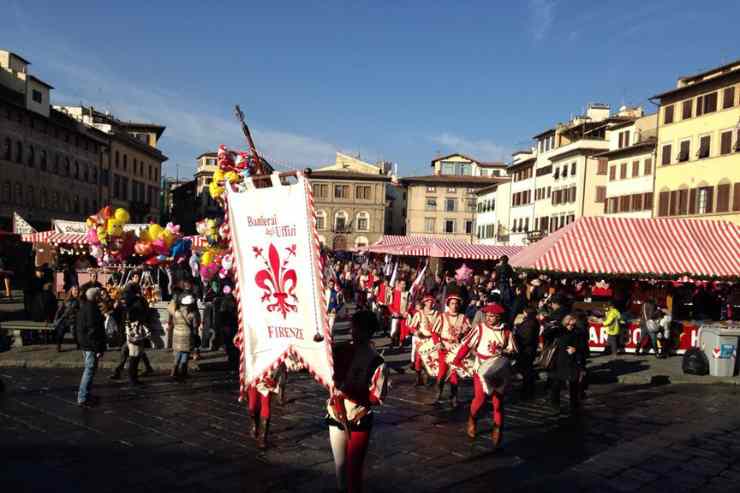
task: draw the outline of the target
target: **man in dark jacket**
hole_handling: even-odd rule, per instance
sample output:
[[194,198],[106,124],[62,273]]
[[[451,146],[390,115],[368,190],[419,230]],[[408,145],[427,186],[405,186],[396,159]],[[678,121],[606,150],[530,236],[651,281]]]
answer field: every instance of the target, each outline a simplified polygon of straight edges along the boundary
[[525,317],[523,321],[517,325],[514,334],[519,351],[517,357],[517,367],[521,373],[523,378],[521,393],[522,400],[526,400],[534,397],[535,385],[535,375],[533,369],[533,363],[537,353],[539,343],[540,325],[536,310],[532,308],[524,309]]
[[98,306],[100,292],[99,288],[89,288],[85,293],[81,303],[77,321],[77,331],[78,341],[83,352],[84,362],[84,368],[79,388],[77,401],[79,406],[89,407],[94,404],[95,399],[91,396],[90,392],[99,360],[103,355],[106,345],[104,325],[104,318]]

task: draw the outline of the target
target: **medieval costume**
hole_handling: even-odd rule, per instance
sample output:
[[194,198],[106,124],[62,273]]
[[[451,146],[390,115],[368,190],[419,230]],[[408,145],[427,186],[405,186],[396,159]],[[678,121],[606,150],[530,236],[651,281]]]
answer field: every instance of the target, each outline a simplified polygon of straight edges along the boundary
[[503,395],[510,381],[510,371],[509,358],[517,353],[516,341],[511,331],[501,322],[505,310],[500,304],[492,303],[484,307],[485,321],[473,328],[460,346],[454,358],[454,363],[458,366],[471,351],[475,359],[474,370],[474,398],[471,405],[466,431],[470,438],[475,438],[477,416],[485,401],[486,396],[490,396],[493,408],[493,419],[492,440],[495,447],[499,446],[502,437],[503,417]]
[[462,299],[457,290],[449,289],[445,301],[448,310],[440,316],[439,330],[434,336],[434,341],[439,344],[438,357],[438,371],[437,375],[438,393],[436,401],[441,403],[445,382],[449,380],[451,388],[450,400],[454,408],[457,404],[458,375],[465,370],[462,364],[455,368],[451,368],[451,360],[456,354],[460,343],[470,330],[470,325],[467,318],[460,311]]
[[327,402],[327,422],[329,426],[330,440],[336,468],[338,487],[339,491],[362,492],[362,471],[373,422],[372,406],[382,404],[388,386],[387,369],[384,360],[375,350],[370,341],[370,337],[377,327],[377,320],[371,312],[357,312],[353,318],[352,343],[339,345],[334,349],[334,373],[336,392]]
[[411,361],[416,372],[417,376],[417,385],[423,385],[422,371],[426,369],[426,375],[432,375],[436,376],[438,371],[438,360],[439,344],[434,342],[433,337],[440,329],[440,313],[434,308],[435,298],[430,293],[423,297],[422,302],[423,308],[415,312],[408,325],[413,333],[412,344]]
[[408,330],[406,326],[406,317],[409,307],[410,293],[405,288],[405,281],[400,279],[396,284],[392,292],[389,308],[391,316],[391,334],[392,343],[401,346],[404,340],[408,334]]

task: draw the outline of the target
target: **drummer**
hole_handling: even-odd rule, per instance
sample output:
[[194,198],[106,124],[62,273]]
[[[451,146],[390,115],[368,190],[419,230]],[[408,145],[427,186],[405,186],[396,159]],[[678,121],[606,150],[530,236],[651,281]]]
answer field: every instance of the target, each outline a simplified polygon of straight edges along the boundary
[[485,315],[484,320],[471,330],[464,339],[454,359],[454,366],[460,366],[463,360],[472,349],[475,358],[474,373],[474,396],[471,406],[466,428],[467,435],[473,440],[476,435],[476,424],[477,416],[485,401],[486,396],[490,396],[493,408],[493,425],[491,437],[494,447],[499,447],[502,438],[503,416],[503,396],[510,379],[510,368],[509,361],[517,352],[516,342],[510,329],[506,327],[503,321],[504,308],[500,304],[492,303],[485,306],[482,310]]

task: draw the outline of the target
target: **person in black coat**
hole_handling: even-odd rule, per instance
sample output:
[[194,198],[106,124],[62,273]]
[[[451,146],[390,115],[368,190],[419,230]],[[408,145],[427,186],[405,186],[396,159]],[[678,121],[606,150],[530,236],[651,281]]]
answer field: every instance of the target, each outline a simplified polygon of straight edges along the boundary
[[233,340],[236,335],[238,328],[238,312],[236,300],[232,293],[232,288],[228,285],[223,288],[224,295],[219,304],[216,311],[216,327],[221,331],[223,338],[225,351],[228,359],[229,369],[237,372],[239,364],[239,354],[238,350],[235,346]]
[[509,326],[513,328],[516,317],[525,310],[528,305],[528,301],[526,296],[525,287],[518,283],[515,287],[515,292],[508,311],[508,318]]
[[84,357],[84,368],[77,398],[78,406],[89,406],[94,404],[95,400],[91,395],[91,389],[95,373],[100,359],[103,355],[106,347],[106,339],[104,325],[104,318],[98,305],[101,291],[97,288],[89,288],[84,294],[80,304],[80,309],[77,319],[77,329],[78,341]]
[[550,385],[550,405],[559,411],[560,407],[560,392],[567,381],[570,397],[570,405],[571,411],[575,411],[579,408],[581,395],[579,384],[585,368],[588,351],[588,342],[576,328],[576,317],[572,315],[566,315],[563,319],[561,324],[551,324],[544,329],[543,336],[547,345],[557,341],[558,348],[554,358],[553,366],[549,373]]
[[521,393],[522,400],[526,400],[534,397],[535,385],[535,374],[533,368],[533,361],[536,356],[539,342],[540,326],[536,310],[528,307],[525,311],[525,317],[523,321],[515,327],[514,335],[519,351],[517,357],[517,367],[521,373],[523,378]]

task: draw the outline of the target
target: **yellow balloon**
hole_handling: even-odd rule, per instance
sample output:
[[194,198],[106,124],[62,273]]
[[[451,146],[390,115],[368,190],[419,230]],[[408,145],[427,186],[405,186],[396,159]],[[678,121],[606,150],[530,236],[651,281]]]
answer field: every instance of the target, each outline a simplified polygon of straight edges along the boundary
[[119,221],[121,224],[125,224],[129,222],[130,216],[128,212],[124,209],[122,208],[118,208],[117,210],[116,208],[114,215],[115,219]]
[[224,172],[219,167],[214,173],[212,178],[212,182],[216,182],[223,181],[224,177]]
[[214,180],[210,183],[209,188],[209,192],[212,198],[216,199],[220,197],[224,192],[225,191],[224,187],[218,186],[218,182]]
[[226,173],[224,179],[228,182],[234,184],[232,183],[237,183],[239,180],[239,176],[236,172],[232,171],[231,171],[227,173]]
[[159,238],[160,234],[162,233],[163,229],[160,225],[155,223],[156,224],[153,224],[149,225],[148,230],[149,237],[153,240]]
[[109,236],[117,237],[122,235],[123,231],[123,224],[118,219],[112,218],[108,220],[107,228],[107,232]]
[[213,253],[210,251],[205,251],[202,256],[201,259],[201,264],[204,265],[209,265],[213,260]]
[[139,240],[145,242],[153,241],[152,240],[149,234],[148,228],[146,229],[142,229],[139,235]]
[[164,229],[160,236],[161,239],[163,239],[168,247],[171,246],[175,239],[175,238],[171,231],[167,229]]

